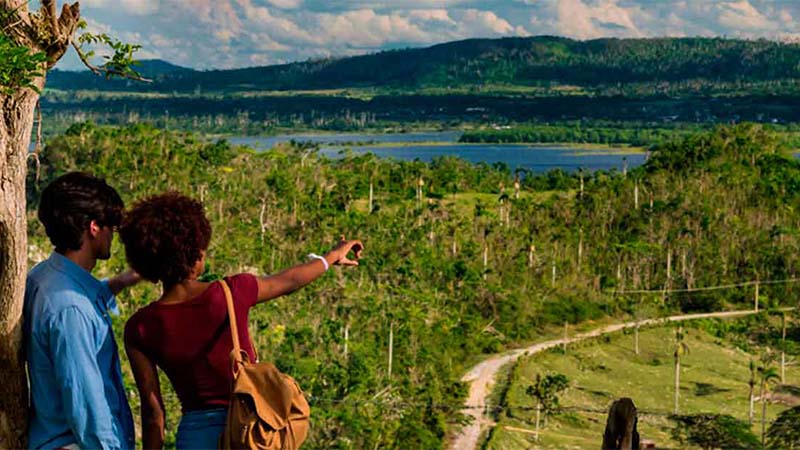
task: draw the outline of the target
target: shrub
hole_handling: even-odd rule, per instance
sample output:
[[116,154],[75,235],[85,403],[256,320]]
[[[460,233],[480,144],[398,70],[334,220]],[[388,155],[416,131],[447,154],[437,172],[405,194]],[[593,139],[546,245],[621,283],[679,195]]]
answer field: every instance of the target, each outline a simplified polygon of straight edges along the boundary
[[670,416],[676,424],[672,431],[672,437],[682,445],[694,445],[706,449],[753,449],[760,448],[760,443],[758,439],[752,432],[748,424],[729,415],[723,414],[697,414],[693,415],[684,415]]

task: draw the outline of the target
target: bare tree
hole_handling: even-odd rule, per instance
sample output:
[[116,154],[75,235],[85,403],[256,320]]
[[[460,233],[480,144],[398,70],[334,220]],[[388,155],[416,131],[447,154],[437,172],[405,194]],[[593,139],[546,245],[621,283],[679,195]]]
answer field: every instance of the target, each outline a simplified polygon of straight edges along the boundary
[[674,383],[675,381],[674,390],[674,414],[679,414],[680,383],[681,357],[689,352],[689,347],[685,340],[685,334],[683,330],[683,327],[679,326],[676,331],[675,338],[676,336],[674,355],[674,366],[675,372]]

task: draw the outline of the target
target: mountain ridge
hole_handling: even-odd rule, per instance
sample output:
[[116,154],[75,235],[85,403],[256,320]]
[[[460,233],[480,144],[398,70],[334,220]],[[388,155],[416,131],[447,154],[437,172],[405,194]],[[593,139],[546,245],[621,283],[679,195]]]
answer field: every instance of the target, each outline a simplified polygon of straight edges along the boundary
[[262,90],[291,90],[377,87],[408,88],[502,85],[544,86],[561,85],[595,86],[622,83],[670,83],[703,80],[715,82],[770,82],[800,79],[800,44],[763,40],[747,40],[720,38],[640,38],[632,39],[606,38],[584,41],[555,36],[535,36],[492,39],[470,39],[439,44],[428,47],[385,51],[352,57],[318,59],[278,65],[203,71],[181,67],[162,60],[149,60],[142,63],[159,69],[151,73],[141,72],[154,78],[154,83],[147,85],[126,80],[108,80],[92,76],[87,72],[67,72],[55,70],[50,74],[49,87],[57,89],[120,90],[178,92],[228,92]]

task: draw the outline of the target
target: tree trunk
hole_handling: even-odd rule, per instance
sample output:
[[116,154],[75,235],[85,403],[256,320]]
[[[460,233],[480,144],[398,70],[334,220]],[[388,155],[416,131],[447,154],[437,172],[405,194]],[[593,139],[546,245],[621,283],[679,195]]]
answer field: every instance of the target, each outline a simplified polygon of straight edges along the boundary
[[675,375],[674,398],[674,414],[679,414],[679,397],[680,375],[680,359],[677,355],[675,358]]
[[27,237],[25,185],[28,150],[33,125],[34,109],[39,96],[34,91],[26,89],[12,95],[0,95],[2,107],[0,122],[0,365],[3,369],[3,381],[0,385],[0,448],[25,448],[27,432],[27,384],[22,343],[22,311],[25,280],[27,269]]
[[[0,384],[0,448],[26,448],[28,400],[22,341],[22,313],[25,277],[27,270],[27,237],[25,184],[26,180],[28,149],[33,125],[34,109],[40,94],[29,88],[16,88],[11,94],[0,94],[0,193],[0,364],[3,380]],[[79,4],[63,5],[62,12],[58,15],[56,0],[42,0],[38,14],[28,14],[28,0],[0,0],[0,29],[13,42],[34,52],[42,50],[49,59],[41,71],[45,72],[54,66],[67,50],[80,18]],[[44,75],[30,82],[41,91],[44,87]]]

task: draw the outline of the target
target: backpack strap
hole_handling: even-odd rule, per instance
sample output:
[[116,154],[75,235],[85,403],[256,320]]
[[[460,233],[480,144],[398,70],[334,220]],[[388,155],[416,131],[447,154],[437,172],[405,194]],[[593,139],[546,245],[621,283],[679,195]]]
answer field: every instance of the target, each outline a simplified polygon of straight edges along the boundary
[[238,372],[239,368],[242,364],[249,362],[249,355],[241,349],[240,345],[239,336],[234,304],[230,288],[224,279],[220,279],[219,282],[225,294],[232,339],[233,343],[233,349],[230,355],[231,361],[231,367],[235,376]]

